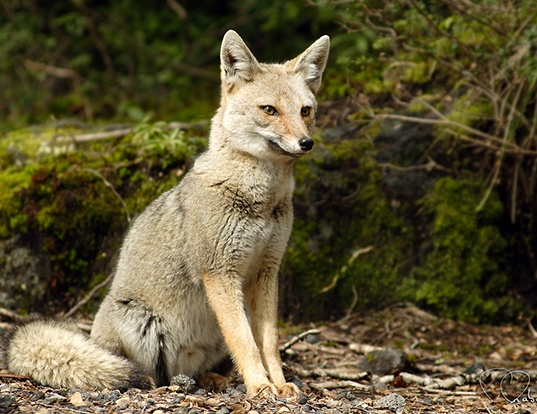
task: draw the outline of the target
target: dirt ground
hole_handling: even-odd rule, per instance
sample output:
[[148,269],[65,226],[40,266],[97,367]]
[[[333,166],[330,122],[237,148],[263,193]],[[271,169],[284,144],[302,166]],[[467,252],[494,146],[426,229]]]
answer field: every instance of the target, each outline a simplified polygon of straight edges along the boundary
[[[114,390],[95,391],[55,389],[39,385],[28,379],[12,376],[6,370],[4,357],[0,362],[0,413],[155,413],[195,414],[206,413],[230,414],[283,413],[510,413],[524,414],[537,412],[537,334],[531,325],[519,326],[474,326],[438,318],[411,305],[398,305],[382,311],[351,315],[341,321],[304,326],[288,326],[282,329],[281,348],[287,377],[301,387],[306,396],[297,402],[280,399],[247,398],[238,375],[232,376],[229,388],[218,394],[194,387],[186,388],[180,384],[146,391],[132,389],[125,392]],[[5,316],[0,324],[0,349],[3,354],[14,321]],[[380,355],[405,355],[404,363],[389,361],[379,368],[374,359]],[[307,331],[311,332],[293,344],[288,343]]]

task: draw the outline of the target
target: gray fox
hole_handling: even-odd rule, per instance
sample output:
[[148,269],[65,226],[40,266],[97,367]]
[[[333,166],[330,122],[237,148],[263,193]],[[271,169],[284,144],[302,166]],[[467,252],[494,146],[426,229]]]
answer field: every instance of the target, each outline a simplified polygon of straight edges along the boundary
[[277,342],[278,271],[290,234],[293,220],[292,195],[294,187],[293,168],[296,160],[310,151],[314,143],[311,137],[317,106],[315,96],[320,86],[329,51],[329,36],[323,36],[297,57],[283,64],[260,64],[237,33],[231,30],[225,34],[221,47],[221,104],[212,120],[208,149],[200,155],[179,184],[153,201],[131,226],[122,245],[113,282],[95,318],[90,337],[78,331],[74,325],[64,322],[38,321],[23,326],[15,332],[8,350],[8,365],[11,372],[32,377],[39,382],[55,387],[108,388],[148,387],[167,385],[172,377],[182,373],[206,384],[212,369],[229,355],[242,376],[249,395],[277,395],[292,399],[301,394],[295,384],[285,382]]

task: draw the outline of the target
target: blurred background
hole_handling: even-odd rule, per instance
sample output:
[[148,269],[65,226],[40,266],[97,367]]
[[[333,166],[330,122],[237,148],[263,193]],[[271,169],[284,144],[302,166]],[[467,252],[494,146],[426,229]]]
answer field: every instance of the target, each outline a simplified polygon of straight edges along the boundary
[[[312,156],[297,163],[294,230],[281,272],[281,319],[295,322],[344,317],[351,312],[410,302],[441,316],[477,323],[529,322],[534,318],[537,301],[537,196],[537,7],[533,0],[445,1],[389,0],[159,1],[73,1],[1,0],[0,15],[0,306],[24,313],[63,313],[112,274],[115,255],[130,221],[152,200],[178,182],[195,157],[205,147],[208,123],[219,101],[219,50],[221,38],[228,29],[237,30],[260,61],[282,61],[294,57],[324,33],[331,36],[331,56],[321,89],[316,146]],[[106,290],[101,286],[81,310],[91,314]]]

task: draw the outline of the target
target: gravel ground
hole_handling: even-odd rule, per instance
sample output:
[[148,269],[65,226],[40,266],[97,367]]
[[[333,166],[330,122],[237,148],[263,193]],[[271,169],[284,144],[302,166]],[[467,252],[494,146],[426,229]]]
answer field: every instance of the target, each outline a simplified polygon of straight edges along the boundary
[[[302,389],[305,397],[296,402],[275,398],[248,398],[239,375],[233,375],[228,388],[219,393],[179,384],[146,391],[133,389],[123,392],[116,390],[99,391],[55,389],[39,385],[28,379],[10,375],[6,370],[4,358],[0,362],[0,413],[155,413],[195,414],[204,413],[232,414],[281,413],[505,413],[527,414],[537,412],[537,401],[533,400],[533,387],[537,382],[537,341],[531,328],[517,326],[481,327],[440,319],[411,306],[400,306],[377,312],[352,316],[344,320],[315,326],[321,332],[289,346],[283,344],[313,326],[287,327],[282,338],[283,356],[286,376]],[[377,366],[365,363],[375,354],[385,350],[391,355],[408,355],[408,365],[387,361],[395,365],[380,368],[388,372],[365,372],[363,368],[378,370]],[[0,351],[5,350],[12,325],[9,320],[0,324]],[[481,372],[492,369],[497,373],[494,382]]]

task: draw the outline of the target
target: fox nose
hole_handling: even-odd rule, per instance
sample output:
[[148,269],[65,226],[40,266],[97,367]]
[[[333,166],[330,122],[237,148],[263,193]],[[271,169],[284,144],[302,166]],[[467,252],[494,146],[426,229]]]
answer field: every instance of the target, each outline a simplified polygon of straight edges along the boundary
[[309,137],[302,137],[298,142],[298,143],[300,147],[303,151],[309,151],[313,148],[314,144],[314,141]]

